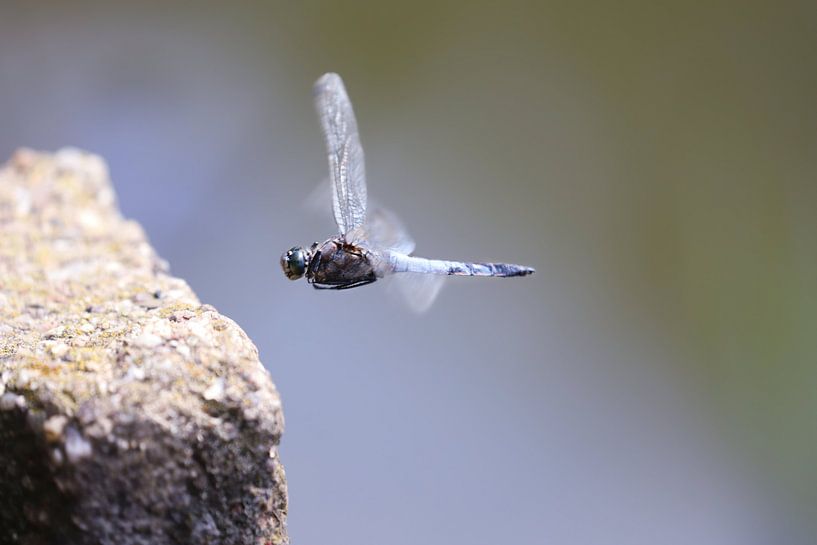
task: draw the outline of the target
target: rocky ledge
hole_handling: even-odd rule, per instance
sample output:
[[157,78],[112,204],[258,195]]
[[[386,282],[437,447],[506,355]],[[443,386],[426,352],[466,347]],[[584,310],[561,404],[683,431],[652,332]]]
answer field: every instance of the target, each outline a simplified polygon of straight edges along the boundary
[[235,323],[199,300],[184,281],[169,275],[166,264],[155,254],[138,223],[121,218],[103,160],[78,150],[66,149],[50,155],[21,149],[0,171],[0,542],[28,544],[285,544],[287,495],[284,471],[276,451],[284,426],[279,396],[250,339]]

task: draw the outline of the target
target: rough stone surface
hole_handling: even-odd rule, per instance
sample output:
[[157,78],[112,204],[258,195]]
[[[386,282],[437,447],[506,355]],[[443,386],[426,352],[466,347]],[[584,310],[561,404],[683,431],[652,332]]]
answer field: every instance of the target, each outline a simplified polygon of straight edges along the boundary
[[284,423],[279,396],[251,341],[235,323],[199,301],[184,281],[168,275],[166,264],[155,255],[138,223],[122,219],[102,159],[68,148],[53,155],[21,150],[0,170],[0,543],[43,544],[277,544],[286,542],[285,522],[287,503],[285,476],[276,451]]

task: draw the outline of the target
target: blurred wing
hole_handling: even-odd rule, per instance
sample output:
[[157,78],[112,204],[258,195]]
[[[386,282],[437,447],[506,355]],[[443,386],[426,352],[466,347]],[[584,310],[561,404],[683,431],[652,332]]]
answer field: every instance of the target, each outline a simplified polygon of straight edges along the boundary
[[315,84],[313,90],[315,106],[320,119],[327,151],[332,189],[334,218],[342,236],[360,226],[365,222],[367,197],[365,175],[364,154],[359,138],[356,120],[352,107],[341,78],[337,74],[329,73],[321,77]]
[[334,214],[330,212],[326,204],[333,201],[333,188],[328,176],[309,193],[302,203],[303,209],[317,218],[328,220],[330,222],[334,222]]
[[392,273],[389,254],[393,252],[409,255],[414,251],[415,243],[406,230],[396,214],[385,208],[376,205],[371,208],[366,222],[350,234],[350,242],[368,249],[372,266],[384,276],[383,280],[388,284],[389,292],[416,313],[422,313],[430,309],[447,277],[439,275],[403,272]]
[[422,313],[427,311],[431,307],[438,295],[447,277],[439,275],[414,273],[398,273],[389,276],[388,280],[390,290],[398,296],[401,301],[413,311],[417,313]]
[[[396,214],[390,210],[381,206],[376,200],[370,199],[366,220],[363,224],[347,234],[347,240],[352,243],[362,245],[372,249],[393,251],[409,255],[415,250],[415,243]],[[305,199],[304,206],[309,212],[319,216],[326,215],[326,202],[330,199],[333,189],[329,179],[324,179]]]
[[375,250],[387,250],[408,255],[414,251],[415,243],[396,214],[385,208],[375,205],[369,212],[366,222],[350,234],[350,241]]

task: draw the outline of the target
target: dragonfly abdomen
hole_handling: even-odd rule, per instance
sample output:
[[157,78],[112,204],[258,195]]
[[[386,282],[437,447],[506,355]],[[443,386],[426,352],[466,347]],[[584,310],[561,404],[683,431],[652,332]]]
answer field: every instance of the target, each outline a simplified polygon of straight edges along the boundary
[[394,272],[409,272],[429,274],[467,276],[507,277],[524,276],[534,273],[535,269],[530,267],[513,264],[499,263],[476,263],[429,259],[419,257],[396,254],[392,254],[391,259],[392,268]]

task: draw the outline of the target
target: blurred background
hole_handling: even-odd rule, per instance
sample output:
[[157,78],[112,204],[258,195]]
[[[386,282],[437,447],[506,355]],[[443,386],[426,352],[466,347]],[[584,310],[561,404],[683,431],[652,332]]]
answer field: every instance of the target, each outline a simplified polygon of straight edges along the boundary
[[[7,158],[19,145],[51,150],[70,144],[105,156],[125,215],[141,222],[158,251],[201,297],[238,322],[254,340],[282,395],[288,424],[281,449],[290,485],[290,534],[294,544],[740,544],[815,543],[817,529],[817,3],[715,2],[705,4],[526,2],[375,2],[153,3],[13,2],[0,3],[0,156]],[[324,294],[284,278],[277,261],[282,250],[333,235],[328,202],[325,217],[307,212],[303,202],[328,171],[310,88],[326,70],[342,74],[354,103],[367,156],[370,195],[397,211],[412,230],[420,256],[522,262],[539,270],[525,280],[453,279],[427,315],[412,315],[390,299],[382,285]]]

